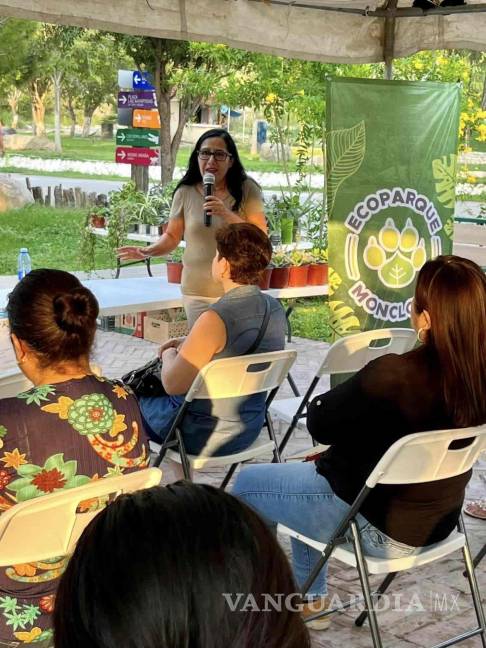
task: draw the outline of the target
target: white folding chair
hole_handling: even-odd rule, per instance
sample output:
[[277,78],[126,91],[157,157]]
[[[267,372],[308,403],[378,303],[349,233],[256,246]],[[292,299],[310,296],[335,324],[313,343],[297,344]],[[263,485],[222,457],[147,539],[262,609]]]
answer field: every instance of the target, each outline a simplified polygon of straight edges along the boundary
[[5,566],[47,560],[57,556],[68,556],[73,552],[77,541],[87,525],[101,510],[81,512],[83,507],[78,506],[83,502],[101,497],[121,495],[157,485],[161,482],[162,472],[156,468],[150,468],[132,472],[125,475],[99,479],[82,486],[57,492],[16,504],[0,515],[0,566]]
[[[279,448],[280,454],[284,450],[295,428],[301,425],[305,430],[306,407],[321,377],[326,374],[342,374],[351,373],[361,370],[369,361],[389,353],[401,354],[412,349],[417,341],[415,330],[404,328],[388,328],[362,332],[347,336],[336,341],[329,348],[327,354],[318,369],[303,397],[296,397],[284,399],[274,400],[269,408],[270,414],[286,423],[288,427],[280,444]],[[387,340],[387,343],[374,347],[375,342],[380,340]]]
[[[284,350],[273,352],[247,355],[220,359],[210,362],[198,373],[191,386],[154,464],[158,467],[166,454],[171,460],[181,462],[186,479],[191,479],[190,469],[201,470],[232,464],[220,487],[225,488],[237,467],[242,462],[259,457],[270,452],[274,452],[274,461],[281,461],[271,419],[268,413],[268,407],[296,358],[296,351]],[[190,403],[197,399],[208,399],[213,400],[239,398],[263,392],[269,392],[265,402],[265,419],[270,438],[268,442],[257,439],[250,447],[238,453],[221,456],[188,455],[185,449],[182,433],[180,427]]]
[[[481,635],[482,646],[486,648],[486,622],[462,516],[458,523],[458,530],[453,532],[444,540],[424,548],[419,554],[395,559],[378,558],[365,555],[362,548],[360,531],[354,518],[376,484],[416,484],[436,481],[460,475],[468,471],[486,447],[486,425],[468,428],[416,433],[401,438],[390,447],[377,464],[358,495],[327,544],[316,541],[282,525],[277,526],[279,531],[301,541],[319,551],[322,555],[302,589],[303,595],[307,592],[318,574],[331,555],[347,565],[357,567],[367,610],[356,619],[355,624],[361,626],[368,615],[374,648],[382,648],[382,642],[373,604],[386,590],[398,572],[421,566],[443,558],[458,549],[462,549],[466,569],[477,619],[478,627],[434,646],[433,648],[444,648],[476,635]],[[387,576],[375,592],[371,592],[368,574],[386,574]],[[349,528],[352,534],[352,551],[343,545],[345,534]],[[309,617],[308,621],[334,613],[343,608],[337,608]],[[466,439],[471,442],[464,447],[451,447],[454,441],[461,441]]]

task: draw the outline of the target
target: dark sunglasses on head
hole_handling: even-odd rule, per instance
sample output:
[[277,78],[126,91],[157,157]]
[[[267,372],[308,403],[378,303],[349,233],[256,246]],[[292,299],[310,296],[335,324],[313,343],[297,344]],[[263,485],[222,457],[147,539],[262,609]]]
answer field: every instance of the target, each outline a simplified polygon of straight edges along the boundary
[[206,161],[210,159],[212,155],[216,161],[221,162],[225,161],[227,158],[231,158],[233,156],[227,152],[222,150],[200,149],[198,152],[199,159]]

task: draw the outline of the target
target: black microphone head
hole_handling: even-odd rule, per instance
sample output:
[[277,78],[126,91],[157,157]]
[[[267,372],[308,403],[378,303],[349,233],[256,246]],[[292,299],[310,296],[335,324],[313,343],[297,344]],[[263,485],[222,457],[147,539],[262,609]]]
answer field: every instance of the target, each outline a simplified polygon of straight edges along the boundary
[[215,183],[215,175],[211,173],[207,172],[209,173],[205,173],[203,177],[203,184],[206,185],[214,185]]

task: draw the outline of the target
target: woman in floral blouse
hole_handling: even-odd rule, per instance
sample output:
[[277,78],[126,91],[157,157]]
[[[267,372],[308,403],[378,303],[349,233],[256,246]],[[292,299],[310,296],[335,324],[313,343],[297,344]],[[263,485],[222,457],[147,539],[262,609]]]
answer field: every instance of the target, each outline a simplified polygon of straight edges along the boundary
[[[12,342],[19,367],[34,385],[32,389],[13,398],[0,400],[0,514],[17,503],[64,489],[74,488],[95,480],[147,467],[148,455],[138,404],[134,396],[120,383],[91,375],[89,357],[95,333],[98,305],[92,293],[81,285],[77,278],[62,270],[33,270],[16,287],[10,295],[7,308]],[[52,614],[57,583],[68,559],[59,557],[48,560],[0,568],[0,647],[14,647],[32,643],[41,648],[52,647]]]

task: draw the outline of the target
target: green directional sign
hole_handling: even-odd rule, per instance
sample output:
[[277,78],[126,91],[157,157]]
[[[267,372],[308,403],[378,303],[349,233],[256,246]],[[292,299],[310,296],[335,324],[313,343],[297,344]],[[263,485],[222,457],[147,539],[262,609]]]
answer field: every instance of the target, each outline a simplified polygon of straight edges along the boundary
[[154,147],[159,146],[159,131],[154,129],[142,129],[138,128],[134,129],[128,128],[126,129],[119,129],[116,135],[116,143],[120,146],[145,147]]

